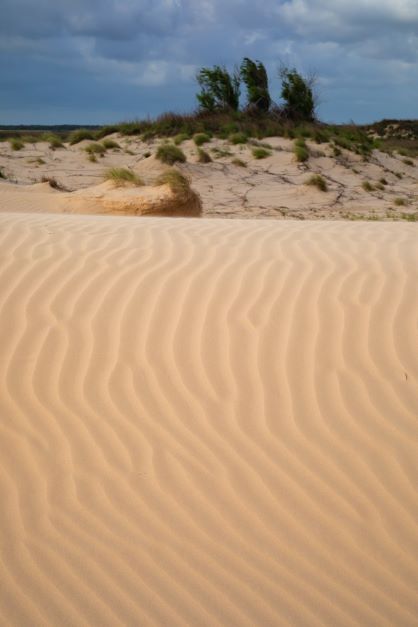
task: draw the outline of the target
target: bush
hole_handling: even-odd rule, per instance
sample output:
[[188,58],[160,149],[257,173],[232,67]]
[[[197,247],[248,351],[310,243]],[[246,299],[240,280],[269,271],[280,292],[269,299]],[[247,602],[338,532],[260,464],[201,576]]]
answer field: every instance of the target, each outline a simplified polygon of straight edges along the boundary
[[182,150],[173,144],[163,144],[159,146],[155,157],[165,164],[172,165],[177,162],[182,163],[186,161],[186,157]]
[[216,65],[212,68],[201,68],[197,75],[196,79],[202,91],[196,95],[199,103],[201,110],[210,112],[217,111],[226,111],[228,110],[237,111],[239,107],[240,85],[240,80],[239,73],[235,72],[231,75],[228,72],[225,67]]
[[317,187],[320,191],[327,192],[328,188],[326,180],[320,175],[312,175],[306,182],[305,184],[308,185]]
[[263,159],[269,156],[271,156],[271,152],[263,148],[255,148],[252,150],[252,154],[255,159]]
[[204,133],[198,133],[194,135],[193,139],[196,146],[200,146],[210,141],[210,137],[208,134]]
[[240,167],[247,167],[247,165],[245,162],[238,158],[234,158],[231,162],[232,164],[237,166]]
[[178,133],[174,138],[174,143],[177,147],[179,145],[190,138],[188,134],[186,133]]
[[102,142],[102,144],[106,150],[111,149],[120,149],[120,145],[115,141],[111,139],[104,139]]
[[49,143],[49,147],[53,150],[60,148],[64,148],[65,147],[60,137],[56,135],[52,134],[46,134],[41,136],[41,141],[44,141]]
[[93,142],[84,148],[86,152],[91,155],[93,154],[103,156],[106,151],[105,147],[102,144]]
[[206,151],[201,148],[198,148],[198,162],[201,163],[207,163],[212,162],[212,158],[211,157]]
[[290,69],[284,66],[279,71],[279,77],[282,82],[281,96],[285,103],[284,108],[285,115],[290,119],[297,121],[314,121],[315,117],[315,100],[313,92],[314,79],[304,77],[294,69]]
[[246,86],[248,103],[250,109],[261,112],[266,112],[269,110],[271,102],[268,85],[268,76],[264,65],[258,61],[255,62],[247,57],[243,59],[240,69],[240,74]]
[[95,138],[95,134],[91,131],[87,129],[77,129],[73,131],[72,131],[69,136],[69,141],[70,145],[73,145],[78,143],[82,141],[83,140],[94,140]]
[[112,168],[107,171],[105,175],[105,179],[113,181],[115,184],[119,186],[127,184],[133,184],[137,186],[142,186],[144,184],[141,178],[134,172],[126,168]]
[[405,206],[407,203],[405,199],[403,198],[398,197],[394,199],[394,204],[397,206]]
[[170,188],[174,194],[175,194],[181,199],[187,199],[190,195],[191,191],[190,184],[189,180],[182,174],[178,170],[170,169],[163,173],[155,180],[155,186],[167,184]]
[[238,132],[230,135],[228,139],[232,144],[236,145],[241,144],[245,144],[247,141],[247,137],[244,133],[240,132]]
[[21,140],[21,139],[16,137],[14,138],[9,139],[10,147],[11,145],[12,150],[17,151],[18,151],[24,148],[24,144]]
[[369,192],[371,192],[375,189],[369,181],[364,181],[362,184],[362,188],[366,191]]
[[309,152],[305,142],[303,139],[296,139],[294,143],[294,151],[295,157],[297,162],[306,162],[309,158]]

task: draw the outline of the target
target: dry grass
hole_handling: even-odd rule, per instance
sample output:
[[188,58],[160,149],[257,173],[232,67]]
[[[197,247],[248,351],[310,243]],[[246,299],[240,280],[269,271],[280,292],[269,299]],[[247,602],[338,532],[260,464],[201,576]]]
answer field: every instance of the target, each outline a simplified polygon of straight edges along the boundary
[[113,181],[117,186],[121,186],[131,184],[131,185],[140,186],[144,185],[142,179],[134,172],[126,168],[110,168],[105,174],[105,179]]
[[176,196],[180,200],[187,200],[190,196],[192,192],[189,179],[177,170],[173,168],[164,172],[156,179],[155,184],[156,186],[161,185],[168,185],[172,191]]
[[173,144],[162,144],[158,149],[155,157],[163,163],[170,165],[172,165],[177,162],[183,163],[186,161],[186,157],[183,151],[178,147]]
[[323,192],[327,192],[328,188],[326,180],[320,175],[312,175],[306,182],[305,184],[308,185],[316,187],[321,191]]

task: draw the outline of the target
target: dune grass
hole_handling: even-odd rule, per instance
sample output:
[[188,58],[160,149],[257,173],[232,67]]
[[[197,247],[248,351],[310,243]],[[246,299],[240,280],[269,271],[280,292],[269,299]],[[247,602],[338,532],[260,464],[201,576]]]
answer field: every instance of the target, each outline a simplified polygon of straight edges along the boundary
[[69,141],[70,145],[74,145],[84,140],[92,140],[96,139],[96,133],[87,129],[80,128],[82,129],[77,129],[73,131],[69,134]]
[[140,177],[136,173],[131,170],[127,168],[118,168],[114,167],[107,170],[105,174],[105,179],[113,181],[117,186],[121,186],[129,184],[132,184],[136,186],[141,186],[145,184]]
[[326,181],[321,175],[314,174],[304,183],[307,185],[313,186],[323,192],[327,192],[328,190],[327,182]]
[[156,179],[155,184],[156,186],[163,185],[168,185],[172,191],[180,200],[184,200],[190,197],[191,193],[191,188],[189,179],[177,170],[173,168],[164,172]]
[[87,147],[86,145],[85,150],[88,154],[93,155],[98,155],[102,156],[106,153],[106,148],[101,144],[96,142],[92,142]]
[[362,183],[362,187],[364,191],[370,192],[374,191],[374,187],[369,181],[365,181]]
[[162,162],[168,165],[172,165],[177,162],[182,163],[186,162],[186,157],[183,151],[179,147],[172,144],[163,144],[158,147],[156,154],[156,158]]
[[5,180],[7,178],[2,169],[0,167],[0,179],[4,179]]
[[200,146],[204,144],[209,142],[211,138],[207,133],[198,133],[193,136],[193,140],[196,145],[196,146]]
[[305,141],[303,138],[297,138],[294,143],[294,153],[296,161],[300,163],[306,162],[309,158],[309,151]]
[[190,138],[189,134],[185,133],[178,133],[174,138],[174,144],[177,146],[181,145],[182,143]]
[[258,160],[266,158],[270,156],[271,156],[271,152],[261,147],[257,147],[252,150],[252,154],[254,158]]
[[240,167],[246,168],[247,166],[247,164],[242,160],[238,158],[233,158],[231,162],[232,164],[237,166]]
[[232,133],[228,138],[229,142],[230,142],[235,145],[248,143],[247,142],[248,140],[247,135],[242,132],[235,132],[237,133]]
[[11,147],[13,151],[18,151],[24,148],[24,143],[20,138],[14,137],[12,138],[10,138],[9,141]]
[[208,163],[212,162],[212,159],[208,152],[199,147],[198,150],[198,162],[201,163]]
[[102,144],[106,150],[111,149],[120,149],[120,145],[115,141],[111,139],[103,139]]

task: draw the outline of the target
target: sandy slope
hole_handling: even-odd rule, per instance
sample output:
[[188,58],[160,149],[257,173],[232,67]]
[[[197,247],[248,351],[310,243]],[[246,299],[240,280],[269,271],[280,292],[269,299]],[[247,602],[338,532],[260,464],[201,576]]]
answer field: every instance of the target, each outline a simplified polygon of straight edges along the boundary
[[8,625],[369,625],[418,625],[418,477],[417,228],[412,224],[147,219],[4,213],[0,215],[0,547],[0,625]]

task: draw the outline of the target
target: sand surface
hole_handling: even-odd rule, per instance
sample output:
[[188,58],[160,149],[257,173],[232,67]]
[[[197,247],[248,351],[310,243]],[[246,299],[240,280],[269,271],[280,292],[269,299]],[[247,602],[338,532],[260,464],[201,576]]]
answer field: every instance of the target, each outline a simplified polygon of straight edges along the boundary
[[6,213],[0,215],[0,624],[25,626],[208,625],[248,626],[293,625],[418,625],[418,242],[415,224],[135,218]]
[[[213,139],[202,147],[211,156],[212,162],[204,164],[198,162],[197,148],[193,140],[186,140],[180,145],[187,159],[184,164],[175,164],[192,182],[192,187],[201,197],[203,217],[304,219],[397,220],[418,220],[418,160],[406,159],[396,152],[391,156],[375,149],[367,161],[357,154],[342,148],[336,157],[332,144],[318,144],[308,139],[309,159],[304,163],[296,163],[293,140],[272,136],[262,142],[270,147],[268,158],[258,160],[253,157],[254,139],[243,145],[234,145],[227,140]],[[158,139],[145,142],[137,137],[126,137],[116,134],[110,136],[120,148],[108,150],[92,164],[85,150],[91,142],[87,140],[54,150],[45,142],[26,144],[22,150],[13,151],[9,142],[0,142],[0,170],[7,179],[0,181],[0,210],[10,210],[12,183],[17,184],[21,196],[17,204],[19,210],[34,211],[38,206],[44,211],[50,210],[40,187],[32,188],[44,178],[53,178],[66,190],[63,194],[94,187],[102,183],[107,169],[114,167],[128,167],[141,176],[147,184],[152,185],[157,175],[167,167],[156,161],[155,155],[159,145],[168,140]],[[322,175],[329,190],[325,192],[306,184],[312,175]],[[25,186],[32,196],[32,205],[26,203]],[[101,211],[105,214],[109,210],[103,206]],[[235,164],[237,159],[241,162],[241,166]],[[75,205],[80,207],[76,196]]]

